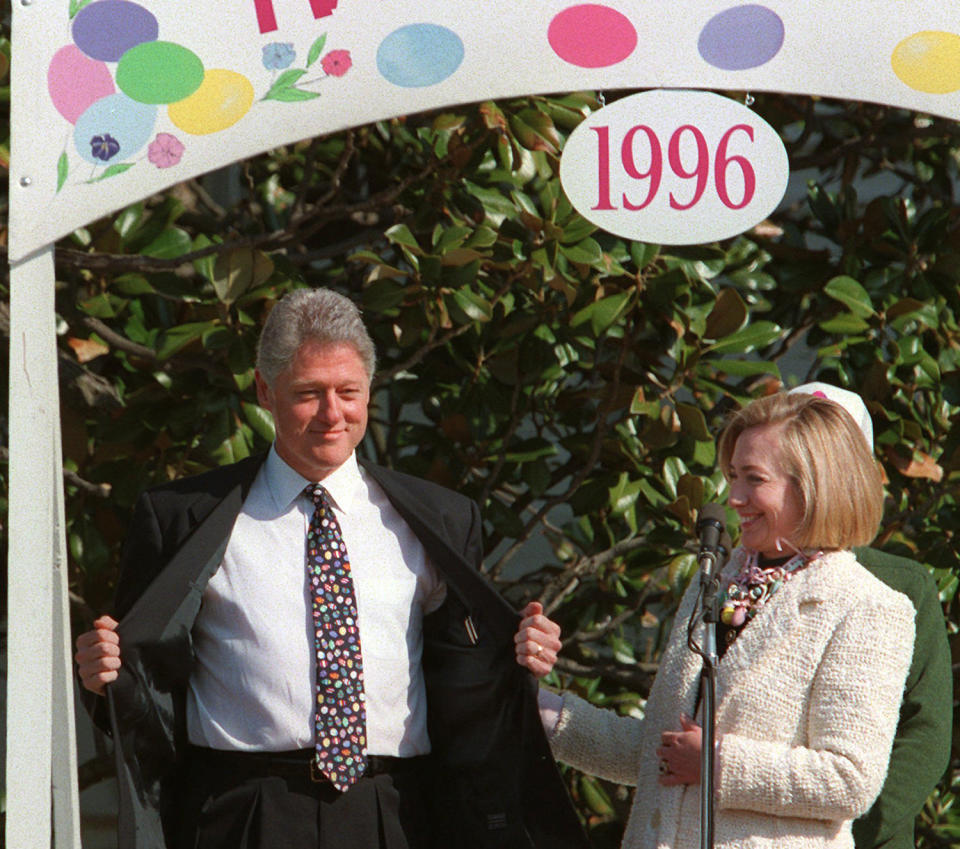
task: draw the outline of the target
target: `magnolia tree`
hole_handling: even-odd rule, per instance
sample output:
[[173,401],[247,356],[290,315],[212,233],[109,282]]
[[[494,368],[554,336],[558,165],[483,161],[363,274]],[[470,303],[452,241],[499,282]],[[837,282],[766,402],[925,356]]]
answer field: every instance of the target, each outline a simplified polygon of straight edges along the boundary
[[[478,500],[484,515],[487,575],[515,607],[538,597],[563,627],[566,644],[551,682],[627,714],[641,711],[677,601],[695,569],[694,521],[702,504],[726,499],[713,443],[726,412],[750,398],[816,377],[861,392],[872,415],[888,497],[879,547],[926,562],[938,581],[952,632],[958,619],[956,544],[960,399],[960,219],[954,206],[960,134],[954,123],[878,106],[763,95],[752,105],[785,139],[795,180],[786,201],[768,221],[726,242],[679,248],[628,241],[599,231],[572,209],[559,184],[559,155],[570,131],[600,103],[593,92],[476,105],[389,121],[289,146],[161,194],[74,233],[56,246],[57,302],[70,572],[77,631],[110,606],[119,548],[135,496],[143,487],[264,451],[274,434],[270,417],[257,403],[253,380],[256,336],[270,307],[292,288],[326,286],[345,293],[361,306],[380,355],[364,455],[457,489]],[[597,847],[617,846],[629,800],[628,790],[569,771],[569,785]],[[923,846],[954,846],[960,831],[955,798],[960,788],[956,763],[920,819]],[[106,758],[80,767],[86,786],[110,772]]]

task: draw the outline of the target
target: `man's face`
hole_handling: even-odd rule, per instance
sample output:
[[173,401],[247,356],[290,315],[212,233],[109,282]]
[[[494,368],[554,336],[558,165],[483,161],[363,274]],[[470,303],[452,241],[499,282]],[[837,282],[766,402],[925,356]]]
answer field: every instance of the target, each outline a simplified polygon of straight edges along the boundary
[[344,343],[326,344],[307,341],[298,350],[290,366],[278,375],[271,387],[260,373],[255,374],[259,403],[273,414],[276,431],[276,449],[281,458],[297,472],[309,481],[320,481],[345,462],[364,435],[367,423],[369,395],[369,379],[362,360],[353,346]]

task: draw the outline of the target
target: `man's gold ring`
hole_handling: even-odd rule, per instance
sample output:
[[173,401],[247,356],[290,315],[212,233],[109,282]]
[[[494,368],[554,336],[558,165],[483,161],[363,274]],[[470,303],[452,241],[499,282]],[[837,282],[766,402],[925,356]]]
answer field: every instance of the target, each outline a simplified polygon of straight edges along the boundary
[[535,654],[534,652],[534,657],[539,658],[540,658],[543,652],[543,648],[541,645],[537,644],[536,643],[537,647]]

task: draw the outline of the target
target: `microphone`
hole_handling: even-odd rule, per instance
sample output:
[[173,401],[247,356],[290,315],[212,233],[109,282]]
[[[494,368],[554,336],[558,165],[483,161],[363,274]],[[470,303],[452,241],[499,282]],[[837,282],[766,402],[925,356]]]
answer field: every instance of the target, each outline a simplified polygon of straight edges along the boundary
[[718,546],[719,561],[724,564],[733,548],[732,540],[728,532],[724,531],[721,536]]
[[724,521],[726,517],[724,508],[717,504],[709,503],[701,508],[696,525],[696,529],[700,544],[698,556],[698,564],[702,571],[702,580],[706,583],[712,581],[718,563],[724,559],[730,548],[730,536],[725,532]]
[[724,532],[725,510],[719,504],[709,503],[701,508],[697,522],[696,529],[700,542],[701,553],[705,551],[715,552],[720,542],[721,536]]

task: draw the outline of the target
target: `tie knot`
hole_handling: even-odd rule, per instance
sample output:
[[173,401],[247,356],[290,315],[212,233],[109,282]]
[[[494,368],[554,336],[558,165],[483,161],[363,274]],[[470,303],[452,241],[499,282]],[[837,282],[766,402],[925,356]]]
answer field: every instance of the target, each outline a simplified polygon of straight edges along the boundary
[[328,494],[326,489],[319,483],[310,483],[305,487],[304,494],[313,501],[315,505],[328,504]]

